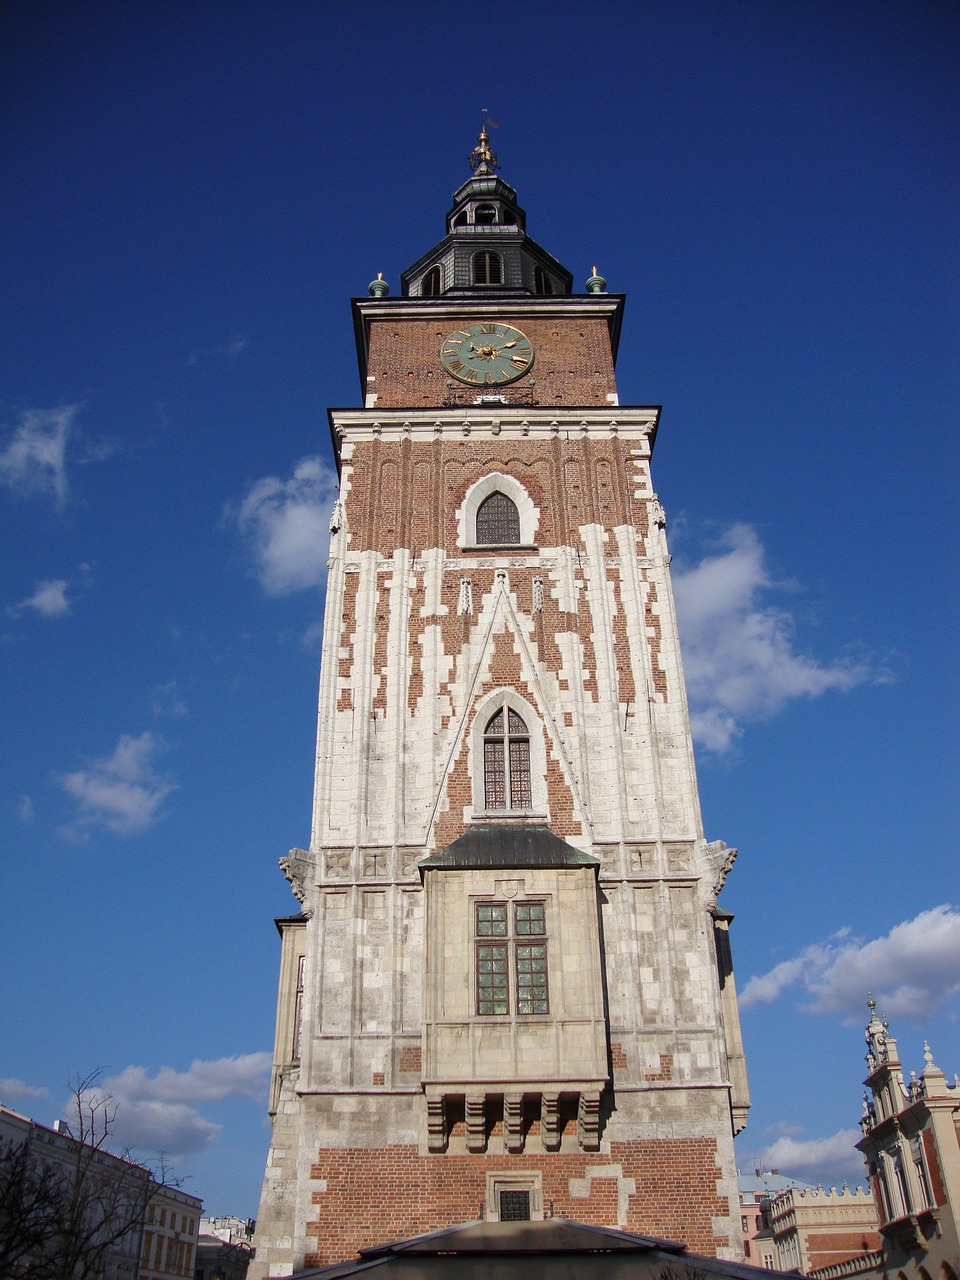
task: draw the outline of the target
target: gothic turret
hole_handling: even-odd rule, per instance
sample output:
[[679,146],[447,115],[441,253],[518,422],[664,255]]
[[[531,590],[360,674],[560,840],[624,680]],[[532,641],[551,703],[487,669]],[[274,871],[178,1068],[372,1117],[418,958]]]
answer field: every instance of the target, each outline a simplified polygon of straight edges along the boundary
[[517,202],[517,192],[496,175],[498,164],[484,125],[469,160],[474,173],[455,194],[453,206],[446,216],[446,237],[401,275],[403,296],[419,297],[464,297],[495,293],[499,296],[571,294],[572,274],[525,233],[526,215]]

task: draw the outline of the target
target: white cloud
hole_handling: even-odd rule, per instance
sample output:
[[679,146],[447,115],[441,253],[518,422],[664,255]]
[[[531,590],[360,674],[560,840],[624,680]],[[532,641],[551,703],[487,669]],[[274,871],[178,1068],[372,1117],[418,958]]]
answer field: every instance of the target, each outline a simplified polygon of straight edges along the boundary
[[880,675],[868,663],[839,661],[826,666],[796,650],[794,618],[788,610],[762,602],[765,592],[792,589],[792,584],[774,581],[766,567],[764,550],[753,528],[737,523],[720,538],[719,550],[689,568],[675,570],[674,585],[693,729],[696,740],[708,749],[722,754],[732,749],[746,722],[769,718],[793,698],[819,696],[831,689],[845,691]]
[[17,1099],[40,1099],[47,1096],[48,1090],[43,1087],[32,1086],[16,1078],[0,1078],[0,1100],[9,1103]]
[[67,493],[66,450],[78,406],[70,405],[52,411],[33,409],[24,411],[8,442],[0,451],[0,481],[19,494],[52,494],[59,503],[64,503]]
[[826,1185],[840,1185],[844,1179],[867,1184],[863,1157],[854,1145],[861,1137],[860,1129],[844,1129],[829,1137],[803,1140],[789,1135],[782,1136],[759,1153],[759,1158],[767,1169],[776,1169],[805,1181],[822,1182]]
[[20,798],[17,805],[17,810],[21,821],[28,824],[34,821],[35,817],[35,807],[32,798],[28,795],[24,794]]
[[322,585],[325,580],[329,541],[329,516],[338,488],[336,475],[319,456],[301,459],[288,480],[268,476],[255,482],[241,503],[227,510],[226,515],[238,528],[251,549],[257,576],[267,593],[278,595]]
[[9,611],[15,614],[27,609],[33,609],[43,617],[52,618],[64,616],[70,613],[71,605],[66,596],[68,581],[64,579],[52,579],[38,583],[33,594],[21,601]]
[[89,768],[64,775],[61,779],[64,789],[79,802],[80,812],[73,833],[100,826],[123,836],[145,830],[157,820],[161,803],[175,788],[174,784],[159,777],[153,769],[152,758],[163,745],[162,740],[149,731],[137,737],[123,734],[111,756],[93,762]]
[[[116,1112],[111,1138],[114,1146],[151,1152],[163,1152],[175,1159],[200,1150],[215,1139],[223,1126],[202,1116],[197,1105],[219,1102],[230,1096],[260,1100],[265,1092],[272,1060],[270,1052],[260,1052],[208,1061],[195,1060],[185,1073],[164,1066],[151,1078],[144,1067],[131,1065],[118,1074],[106,1078],[84,1094],[85,1105],[107,1099]],[[71,1124],[76,1121],[75,1099],[63,1112]]]
[[788,987],[799,982],[811,997],[806,1010],[815,1014],[838,1013],[853,1020],[863,1014],[868,991],[872,993],[885,1016],[917,1020],[933,1014],[945,1001],[960,992],[960,909],[945,903],[898,924],[882,937],[867,941],[847,937],[814,944],[764,974],[749,978],[740,1000],[743,1007],[775,1001]]

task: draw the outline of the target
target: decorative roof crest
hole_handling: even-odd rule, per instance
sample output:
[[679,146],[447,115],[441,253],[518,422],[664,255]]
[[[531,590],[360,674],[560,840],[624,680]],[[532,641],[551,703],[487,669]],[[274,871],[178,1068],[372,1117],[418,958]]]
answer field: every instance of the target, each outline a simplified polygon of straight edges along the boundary
[[476,176],[485,176],[495,173],[499,166],[497,154],[490,147],[487,126],[494,128],[500,127],[488,117],[487,108],[482,108],[482,123],[476,147],[472,150],[468,158],[470,166]]

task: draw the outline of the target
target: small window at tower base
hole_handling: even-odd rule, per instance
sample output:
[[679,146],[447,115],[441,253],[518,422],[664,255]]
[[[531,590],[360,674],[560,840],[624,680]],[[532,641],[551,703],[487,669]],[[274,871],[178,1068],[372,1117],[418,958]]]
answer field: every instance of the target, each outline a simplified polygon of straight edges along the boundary
[[539,1221],[543,1219],[543,1202],[540,1172],[522,1173],[504,1173],[487,1174],[486,1217],[491,1221],[519,1221],[530,1220]]
[[534,276],[535,292],[540,295],[551,295],[553,292],[552,282],[549,277],[539,265],[534,268]]
[[441,291],[441,276],[439,267],[435,266],[429,270],[423,278],[421,286],[421,296],[428,297],[436,297],[440,295]]

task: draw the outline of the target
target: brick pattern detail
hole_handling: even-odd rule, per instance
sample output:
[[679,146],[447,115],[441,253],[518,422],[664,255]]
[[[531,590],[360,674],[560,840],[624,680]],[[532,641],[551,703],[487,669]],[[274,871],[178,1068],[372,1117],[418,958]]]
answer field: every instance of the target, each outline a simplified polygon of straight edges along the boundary
[[[304,1267],[318,1267],[349,1259],[362,1247],[383,1243],[386,1222],[390,1239],[403,1238],[478,1219],[486,1199],[487,1172],[540,1172],[545,1207],[552,1201],[555,1213],[589,1224],[615,1227],[683,1242],[694,1252],[711,1255],[731,1243],[727,1234],[714,1234],[712,1219],[730,1216],[734,1209],[717,1192],[716,1143],[710,1139],[664,1140],[612,1143],[609,1158],[593,1153],[479,1155],[475,1154],[420,1155],[415,1146],[392,1146],[375,1149],[323,1149],[311,1167],[311,1180],[323,1180],[326,1189],[311,1195],[316,1215],[306,1231],[316,1242],[315,1250],[306,1254]],[[620,1179],[615,1175],[622,1170],[622,1179],[632,1180],[635,1189],[628,1188],[625,1222],[619,1220]],[[589,1195],[571,1195],[570,1181],[589,1177]],[[609,1177],[597,1173],[608,1163],[612,1166]]]
[[644,1078],[645,1082],[666,1082],[672,1080],[673,1070],[673,1055],[663,1053],[659,1055],[660,1066],[657,1072],[645,1073]]
[[654,690],[666,701],[667,695],[666,674],[660,664],[660,658],[662,638],[661,620],[658,613],[654,613],[652,606],[658,602],[657,588],[655,583],[650,583],[648,597],[645,609],[645,618],[648,634],[648,641],[651,657]]
[[400,1051],[397,1068],[399,1072],[409,1072],[419,1074],[422,1070],[422,1053],[421,1046],[404,1046]]
[[[531,372],[535,377],[538,402],[550,405],[595,406],[607,403],[606,396],[616,390],[607,320],[584,317],[573,323],[529,316],[515,322],[532,341],[537,355]],[[446,383],[449,376],[439,363],[440,344],[464,322],[458,318],[451,321],[374,321],[370,324],[368,370],[381,407],[440,407],[448,395]],[[528,379],[523,378],[501,390],[508,400],[528,393]],[[478,388],[453,385],[475,397]]]
[[[341,631],[342,649],[347,652],[339,659],[338,674],[341,680],[347,682],[351,679],[353,666],[353,639],[356,629],[356,605],[359,580],[358,575],[347,575],[344,586]],[[338,699],[337,711],[352,710],[352,695],[349,683],[345,683]]]
[[637,694],[632,670],[630,645],[627,630],[626,617],[621,598],[621,573],[616,567],[609,567],[607,576],[613,585],[616,607],[612,620],[614,651],[619,683],[619,698],[621,702],[635,702]]
[[[464,810],[472,805],[473,786],[468,766],[470,737],[475,713],[473,708],[468,717],[459,755],[447,778],[445,811],[441,813],[435,826],[434,843],[436,848],[445,848],[465,831]],[[547,792],[551,818],[551,830],[563,840],[582,833],[581,823],[574,816],[574,800],[552,748],[545,726],[542,731],[546,750],[547,768]],[[495,636],[490,676],[480,687],[474,703],[494,689],[514,688],[536,708],[538,702],[533,691],[521,677],[520,658],[514,647],[513,637],[501,632]],[[449,694],[449,688],[441,687],[441,691]]]
[[385,1073],[381,1071],[374,1071],[372,1074],[372,1082],[374,1086],[385,1086]]
[[611,1063],[613,1068],[625,1070],[628,1066],[628,1060],[622,1046],[619,1042],[611,1042],[610,1048],[611,1054]]
[[[540,546],[570,545],[585,549],[578,526],[597,523],[610,535],[617,526],[632,525],[644,536],[648,526],[648,498],[637,496],[628,477],[632,474],[631,443],[616,438],[568,439],[560,433],[549,442],[511,438],[502,442],[478,435],[402,445],[397,440],[357,440],[343,471],[349,482],[345,501],[352,552],[375,550],[388,559],[396,547],[407,547],[415,556],[427,548],[440,547],[449,555],[460,555],[456,514],[469,487],[493,470],[511,474],[522,484],[541,513],[536,542]],[[401,461],[416,480],[416,501],[385,504],[385,492],[397,487]],[[607,488],[597,493],[598,473],[608,475]],[[577,485],[575,492],[566,493],[566,485]],[[610,552],[615,553],[616,543],[610,537]]]

